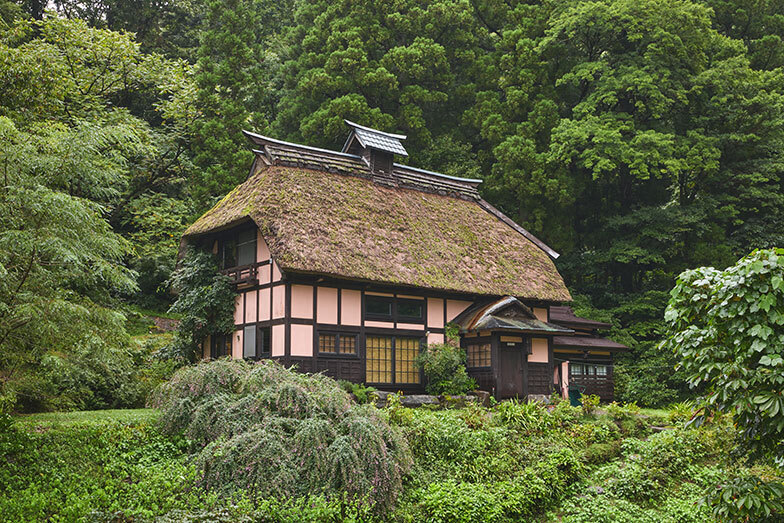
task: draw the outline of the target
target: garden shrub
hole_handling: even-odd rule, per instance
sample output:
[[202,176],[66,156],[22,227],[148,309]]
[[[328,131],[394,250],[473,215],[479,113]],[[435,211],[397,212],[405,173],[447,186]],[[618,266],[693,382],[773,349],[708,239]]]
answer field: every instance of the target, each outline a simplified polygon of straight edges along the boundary
[[226,496],[242,490],[253,500],[321,495],[330,500],[346,495],[349,501],[366,502],[377,511],[390,510],[402,488],[402,478],[411,465],[410,452],[399,430],[390,426],[381,412],[371,405],[356,405],[336,381],[322,375],[305,375],[268,360],[253,364],[236,360],[218,360],[183,368],[153,396],[152,405],[162,408],[161,425],[168,433],[184,433],[200,450],[196,461],[204,487]]
[[584,468],[572,450],[560,449],[531,466],[526,468],[521,475],[510,480],[480,483],[460,483],[451,481],[431,484],[420,492],[418,507],[420,511],[420,519],[432,522],[489,522],[526,520],[550,507],[567,492],[567,488],[579,475]]
[[620,451],[620,445],[613,443],[593,443],[585,449],[583,456],[587,463],[596,465],[610,461],[619,455]]
[[426,377],[426,389],[429,394],[439,394],[457,395],[464,394],[476,389],[476,382],[468,376],[465,368],[466,354],[464,350],[449,344],[431,344],[418,355],[416,360],[417,364],[423,371]]
[[550,426],[552,421],[551,417],[540,403],[536,402],[522,402],[515,399],[504,401],[501,402],[493,408],[494,419],[505,425],[524,432],[540,432]]
[[353,396],[353,397],[358,403],[363,404],[373,401],[373,393],[377,390],[373,387],[363,385],[344,380],[337,380],[342,389]]
[[582,410],[585,415],[591,415],[598,408],[600,401],[599,396],[595,395],[585,395],[581,397]]

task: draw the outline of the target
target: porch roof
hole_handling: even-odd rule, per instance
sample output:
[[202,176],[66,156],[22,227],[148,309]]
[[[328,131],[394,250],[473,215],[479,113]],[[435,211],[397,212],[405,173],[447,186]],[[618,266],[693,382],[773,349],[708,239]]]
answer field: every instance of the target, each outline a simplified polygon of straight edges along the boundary
[[487,303],[481,303],[473,305],[456,317],[453,321],[459,325],[461,332],[488,330],[519,331],[538,334],[569,334],[575,332],[570,329],[542,321],[536,318],[533,312],[515,297],[509,296]]

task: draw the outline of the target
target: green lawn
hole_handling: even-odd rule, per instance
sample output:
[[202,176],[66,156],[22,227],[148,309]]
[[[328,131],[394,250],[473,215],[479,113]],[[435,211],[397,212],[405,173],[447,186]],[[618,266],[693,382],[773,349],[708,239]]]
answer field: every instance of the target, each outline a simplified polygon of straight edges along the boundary
[[58,427],[79,424],[85,424],[111,422],[130,423],[134,424],[154,422],[157,418],[158,412],[153,409],[118,409],[114,410],[105,410],[41,413],[15,416],[16,421],[27,426]]

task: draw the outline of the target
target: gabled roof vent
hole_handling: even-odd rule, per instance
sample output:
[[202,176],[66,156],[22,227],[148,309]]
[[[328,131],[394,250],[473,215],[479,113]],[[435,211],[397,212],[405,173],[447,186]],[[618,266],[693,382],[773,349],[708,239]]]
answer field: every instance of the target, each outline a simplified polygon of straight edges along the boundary
[[405,135],[388,133],[356,124],[345,119],[346,124],[351,127],[351,132],[344,145],[342,152],[354,154],[361,156],[372,172],[376,181],[394,184],[395,180],[392,174],[395,154],[409,156],[401,141],[406,139]]

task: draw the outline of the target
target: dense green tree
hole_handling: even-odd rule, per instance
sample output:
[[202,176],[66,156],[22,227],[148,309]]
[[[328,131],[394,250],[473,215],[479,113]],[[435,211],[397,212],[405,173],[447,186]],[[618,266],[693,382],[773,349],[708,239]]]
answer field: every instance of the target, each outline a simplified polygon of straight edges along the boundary
[[477,72],[484,67],[483,47],[492,48],[493,36],[478,21],[471,3],[465,0],[441,0],[434,2],[407,0],[402,2],[357,0],[342,2],[317,1],[298,2],[293,26],[286,36],[286,59],[281,70],[283,90],[274,127],[277,135],[311,144],[339,148],[346,136],[345,119],[387,130],[407,133],[412,163],[452,173],[471,176],[479,174],[477,160],[460,126],[465,109],[473,102]]
[[270,118],[273,98],[269,86],[277,58],[272,48],[277,29],[276,14],[282,5],[262,0],[209,0],[204,24],[201,31],[196,80],[198,88],[197,105],[201,113],[193,126],[193,139],[192,148],[197,169],[191,185],[193,196],[202,210],[245,179],[252,159],[252,154],[242,133],[243,129],[264,131]]
[[[93,183],[110,184],[122,174],[112,156],[112,149],[102,147],[107,137],[104,130],[89,128],[40,129],[37,133],[22,132],[8,118],[0,117],[0,169],[2,176],[0,187],[0,394],[16,397],[24,407],[70,406],[57,401],[58,386],[44,379],[47,368],[65,367],[83,352],[99,361],[121,360],[128,340],[122,325],[125,318],[103,307],[110,292],[127,291],[134,287],[133,275],[121,264],[129,247],[128,243],[113,232],[104,218],[101,206],[85,197],[68,192],[67,188],[84,179],[85,174],[93,174]],[[95,165],[101,165],[102,171],[94,173]],[[67,155],[71,149],[79,153]]]
[[58,12],[71,19],[83,20],[93,27],[133,33],[136,41],[140,43],[143,51],[163,53],[167,56],[195,61],[199,37],[199,26],[204,16],[205,2],[198,0],[54,0],[54,5]]
[[[0,33],[0,116],[2,120],[0,202],[0,354],[0,393],[16,396],[21,408],[97,408],[138,402],[129,388],[134,362],[122,315],[113,310],[118,296],[136,294],[137,288],[127,263],[140,268],[139,259],[160,254],[162,242],[157,242],[158,253],[144,251],[145,243],[160,236],[144,235],[150,221],[126,219],[125,215],[150,201],[167,201],[155,191],[174,192],[186,168],[181,130],[188,125],[191,88],[186,64],[142,53],[130,35],[93,28],[81,21],[48,17],[38,21],[20,19]],[[141,93],[150,107],[140,113],[123,104],[130,95]],[[169,219],[163,222],[173,234]]]
[[754,68],[770,70],[784,66],[784,4],[777,0],[702,0],[714,10],[714,26],[721,32],[729,37],[741,40],[748,46],[750,60]]

